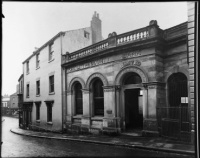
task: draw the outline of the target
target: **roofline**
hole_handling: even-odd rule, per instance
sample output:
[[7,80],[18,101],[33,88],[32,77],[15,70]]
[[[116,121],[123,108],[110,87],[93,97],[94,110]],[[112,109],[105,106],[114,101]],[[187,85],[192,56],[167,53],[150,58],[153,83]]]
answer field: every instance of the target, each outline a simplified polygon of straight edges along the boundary
[[33,52],[32,56],[31,54],[24,62],[21,63],[24,64],[26,62],[36,54],[40,51],[46,46],[48,45],[46,44],[48,44],[54,40],[59,36],[65,33],[61,31],[62,32],[60,32],[57,34],[52,38],[40,47],[40,48]]
[[168,28],[162,31],[166,31],[177,27],[188,23],[188,21],[185,21],[185,22],[178,24],[172,27]]
[[19,83],[20,79],[24,76],[23,75],[22,73],[18,80]]

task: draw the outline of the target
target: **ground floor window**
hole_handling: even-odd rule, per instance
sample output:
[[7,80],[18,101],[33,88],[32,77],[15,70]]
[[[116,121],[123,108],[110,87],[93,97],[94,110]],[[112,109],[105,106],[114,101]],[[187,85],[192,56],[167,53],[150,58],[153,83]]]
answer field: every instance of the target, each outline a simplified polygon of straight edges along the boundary
[[47,122],[52,122],[52,109],[54,101],[45,101],[47,106]]
[[94,111],[94,115],[104,116],[104,97],[103,84],[101,80],[99,79],[98,79],[94,81],[92,91],[93,89],[93,95]]
[[35,103],[36,107],[36,120],[40,120],[40,108],[41,102],[37,102]]
[[74,87],[75,91],[75,104],[76,114],[83,114],[83,108],[82,93],[82,89],[81,91],[82,87],[80,83],[76,83]]

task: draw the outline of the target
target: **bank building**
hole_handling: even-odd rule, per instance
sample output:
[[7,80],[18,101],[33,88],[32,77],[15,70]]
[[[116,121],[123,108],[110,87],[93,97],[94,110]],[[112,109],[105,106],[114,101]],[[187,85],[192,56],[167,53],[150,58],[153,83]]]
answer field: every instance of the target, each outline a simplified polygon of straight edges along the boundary
[[[40,96],[28,94],[28,98],[24,94],[24,108],[28,103],[32,109],[28,115],[30,124],[33,129],[39,127],[51,130],[52,129],[64,131],[64,132],[89,133],[104,134],[102,133],[117,134],[127,132],[139,132],[146,136],[164,136],[190,142],[191,134],[191,129],[189,77],[187,36],[188,36],[187,22],[185,22],[164,30],[159,27],[159,22],[152,20],[142,28],[121,34],[114,32],[110,33],[106,39],[101,38],[101,28],[96,31],[96,37],[89,29],[79,32],[84,38],[79,38],[77,45],[81,45],[81,47],[72,45],[69,50],[67,47],[67,42],[61,43],[64,50],[60,51],[55,48],[54,55],[61,59],[53,61],[56,69],[51,72],[47,66],[40,66],[44,73],[38,73],[33,66],[34,71],[33,76],[28,79],[27,74],[24,74],[24,90],[30,89],[31,94],[31,81],[36,89],[33,93],[37,93],[37,84],[40,84],[40,89],[50,89],[50,91],[41,90]],[[24,63],[24,72],[27,62],[43,49],[39,49],[32,57],[27,59]],[[58,43],[52,42],[55,38],[45,45],[47,46]],[[42,54],[47,54],[41,60],[45,61],[48,54],[48,50]],[[99,28],[101,21],[94,23]],[[57,37],[64,37],[62,32]],[[99,15],[95,13],[95,17],[99,19]],[[44,76],[45,71],[48,71],[46,76]],[[40,113],[37,108],[41,108]],[[36,82],[40,80],[41,84]],[[89,40],[97,40],[94,42]],[[30,75],[32,71],[30,67]],[[54,75],[54,79],[50,77]],[[50,88],[54,88],[52,92]]]

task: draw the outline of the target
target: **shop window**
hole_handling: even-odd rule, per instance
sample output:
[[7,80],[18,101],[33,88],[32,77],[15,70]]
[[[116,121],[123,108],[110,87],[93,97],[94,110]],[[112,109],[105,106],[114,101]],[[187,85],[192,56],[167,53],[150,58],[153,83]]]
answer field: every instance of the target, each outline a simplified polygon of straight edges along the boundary
[[94,81],[93,86],[93,95],[94,111],[94,115],[97,115],[104,116],[104,97],[103,84],[101,80],[98,79]]
[[53,93],[54,91],[54,75],[50,76],[49,77],[49,93]]
[[172,107],[177,107],[183,105],[187,105],[188,103],[188,89],[187,78],[184,74],[180,73],[176,73],[174,74],[173,74],[169,77],[168,82],[168,95],[169,105]]
[[82,93],[82,89],[81,91],[82,87],[80,83],[76,83],[74,87],[75,91],[75,104],[76,114],[83,114],[83,106]]

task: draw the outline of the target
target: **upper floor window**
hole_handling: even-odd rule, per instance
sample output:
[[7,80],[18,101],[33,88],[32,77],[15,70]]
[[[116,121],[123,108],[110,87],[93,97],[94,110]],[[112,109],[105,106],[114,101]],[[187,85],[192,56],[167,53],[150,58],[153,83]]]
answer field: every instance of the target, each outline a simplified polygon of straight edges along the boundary
[[27,88],[26,95],[28,99],[29,96],[29,84],[27,84]]
[[36,68],[39,68],[40,64],[39,55],[38,53],[36,56]]
[[27,61],[26,66],[26,71],[28,75],[29,72],[29,61]]
[[36,82],[36,95],[40,95],[40,80],[39,80],[37,81]]
[[54,92],[54,75],[50,76],[49,77],[49,91],[50,93]]
[[88,39],[89,39],[89,33],[86,31],[84,31],[84,37]]
[[53,58],[54,53],[53,48],[53,43],[49,44],[49,60],[50,62]]

